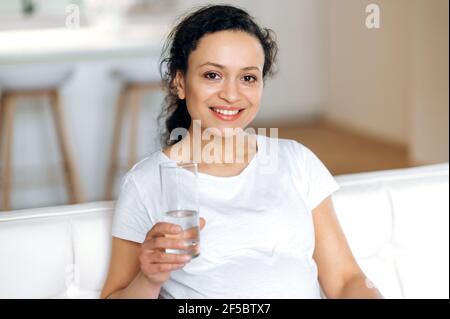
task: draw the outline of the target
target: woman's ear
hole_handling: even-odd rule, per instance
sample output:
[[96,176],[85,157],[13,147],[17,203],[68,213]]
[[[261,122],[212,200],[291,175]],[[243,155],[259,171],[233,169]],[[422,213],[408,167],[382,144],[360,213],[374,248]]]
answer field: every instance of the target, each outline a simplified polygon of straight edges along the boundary
[[181,100],[185,99],[185,81],[183,73],[181,71],[177,71],[174,81],[174,86],[176,94],[177,94],[179,99]]

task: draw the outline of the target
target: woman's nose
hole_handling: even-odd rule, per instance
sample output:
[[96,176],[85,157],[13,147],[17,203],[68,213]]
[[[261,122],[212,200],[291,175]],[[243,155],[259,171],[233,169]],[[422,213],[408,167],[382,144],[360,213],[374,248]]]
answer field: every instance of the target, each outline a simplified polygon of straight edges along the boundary
[[239,100],[240,96],[240,94],[238,86],[234,81],[226,81],[223,86],[218,96],[225,100],[229,103],[233,103]]

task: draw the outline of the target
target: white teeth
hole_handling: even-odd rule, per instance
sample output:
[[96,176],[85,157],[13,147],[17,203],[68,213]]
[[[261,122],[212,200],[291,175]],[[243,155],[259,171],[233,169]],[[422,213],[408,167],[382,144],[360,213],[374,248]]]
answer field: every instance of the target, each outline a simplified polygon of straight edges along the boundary
[[221,114],[226,115],[235,115],[240,112],[239,111],[239,110],[232,111],[230,110],[224,110],[213,108],[214,111]]

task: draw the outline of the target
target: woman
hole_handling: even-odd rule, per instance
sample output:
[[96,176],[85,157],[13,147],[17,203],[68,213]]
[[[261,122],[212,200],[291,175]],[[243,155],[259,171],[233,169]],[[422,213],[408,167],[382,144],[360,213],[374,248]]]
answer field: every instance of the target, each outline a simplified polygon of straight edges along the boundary
[[[116,206],[113,225],[112,253],[109,272],[101,298],[321,298],[321,290],[327,298],[380,298],[380,294],[368,281],[353,257],[336,217],[330,195],[338,189],[338,185],[323,164],[308,148],[293,140],[279,139],[248,133],[244,130],[258,113],[265,79],[272,75],[277,53],[277,46],[271,30],[260,28],[245,11],[231,6],[205,6],[185,17],[172,31],[167,42],[168,56],[160,65],[168,67],[163,76],[169,88],[163,117],[166,121],[166,132],[162,135],[164,148],[155,152],[135,165],[125,176]],[[188,254],[166,254],[165,249],[184,249],[183,241],[165,236],[181,232],[176,225],[157,221],[160,207],[158,164],[167,161],[194,161],[198,162],[202,206],[200,208],[201,255],[193,260]],[[262,154],[266,154],[273,141],[278,146],[270,154],[271,169],[263,170]],[[196,128],[203,134],[210,129],[212,141],[199,140]],[[170,133],[180,128],[186,129],[185,135],[172,137]],[[211,148],[215,149],[213,161],[205,156],[207,147]]]

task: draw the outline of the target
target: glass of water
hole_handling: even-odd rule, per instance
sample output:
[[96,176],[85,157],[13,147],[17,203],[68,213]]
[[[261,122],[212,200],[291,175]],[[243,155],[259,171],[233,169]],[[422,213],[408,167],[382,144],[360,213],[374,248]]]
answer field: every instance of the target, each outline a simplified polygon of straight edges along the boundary
[[166,250],[167,253],[182,254],[190,254],[193,258],[198,256],[200,252],[199,205],[198,200],[198,170],[197,163],[193,162],[167,162],[159,164],[160,174],[160,181],[162,196],[162,203],[164,212],[163,221],[182,226],[183,232],[178,235],[165,235],[172,238],[183,238],[188,245],[187,250],[169,249]]

